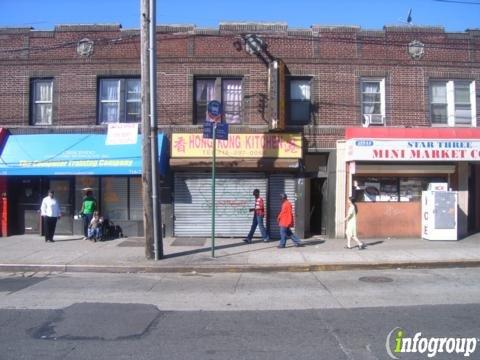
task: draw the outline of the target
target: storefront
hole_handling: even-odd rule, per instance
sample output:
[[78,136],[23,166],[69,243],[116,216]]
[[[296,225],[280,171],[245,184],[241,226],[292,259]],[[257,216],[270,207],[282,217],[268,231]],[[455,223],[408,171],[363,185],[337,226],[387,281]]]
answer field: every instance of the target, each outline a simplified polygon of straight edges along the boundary
[[[6,179],[7,218],[3,220],[8,235],[40,232],[40,219],[38,211],[42,199],[49,189],[53,189],[61,206],[62,216],[57,225],[57,234],[82,234],[81,220],[73,218],[79,212],[85,188],[91,188],[98,202],[101,215],[122,226],[124,233],[130,236],[137,236],[143,234],[143,212],[141,170],[141,139],[138,135],[136,142],[131,144],[107,145],[105,134],[35,134],[33,135],[9,135],[1,154],[0,171],[1,178]],[[164,135],[159,135],[160,173],[165,173],[167,164]]]
[[[295,205],[297,197],[296,188],[302,155],[302,139],[300,134],[230,134],[228,141],[219,140],[217,144],[216,209],[216,236],[225,237],[246,237],[251,225],[252,213],[248,210],[253,206],[254,200],[252,193],[257,188],[266,202],[266,225],[270,231],[272,238],[277,238],[279,230],[276,223],[276,216],[280,208],[280,193],[286,193]],[[212,140],[204,139],[202,134],[184,133],[173,133],[172,138],[172,145],[170,165],[174,173],[173,221],[174,235],[178,237],[203,236],[211,236],[211,215],[212,205],[211,201],[212,185],[211,175],[212,153]],[[258,229],[255,235],[259,236]]]
[[[352,196],[356,198],[358,209],[358,232],[360,237],[421,237],[421,192],[426,190],[429,183],[447,183],[449,188],[459,192],[459,208],[458,227],[460,237],[473,230],[469,225],[477,222],[478,212],[471,200],[478,196],[479,178],[473,178],[480,160],[480,129],[462,128],[347,128],[346,133],[346,141],[338,147],[344,147],[345,197]],[[342,214],[337,214],[338,221]]]

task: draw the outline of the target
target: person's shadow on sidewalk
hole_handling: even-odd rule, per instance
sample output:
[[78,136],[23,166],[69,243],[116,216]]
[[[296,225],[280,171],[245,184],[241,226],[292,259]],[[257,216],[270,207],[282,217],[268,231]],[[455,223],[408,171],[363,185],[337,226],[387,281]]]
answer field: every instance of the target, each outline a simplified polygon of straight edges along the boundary
[[364,243],[366,247],[371,246],[379,245],[385,242],[382,240],[378,240],[380,241],[366,242]]
[[[252,242],[252,244],[264,244],[269,246],[259,248],[249,249],[249,250],[232,253],[216,256],[218,258],[231,256],[253,252],[261,251],[270,248],[277,248],[277,241],[264,242],[261,240],[257,240]],[[205,248],[203,248],[174,253],[166,254],[162,257],[165,259],[198,254],[212,251],[210,246]],[[242,241],[243,242],[236,242],[231,244],[216,246],[214,250],[220,250],[238,247],[245,247],[251,244],[246,244]],[[313,246],[325,243],[325,240],[318,240],[308,241],[308,240],[302,242],[303,247]]]

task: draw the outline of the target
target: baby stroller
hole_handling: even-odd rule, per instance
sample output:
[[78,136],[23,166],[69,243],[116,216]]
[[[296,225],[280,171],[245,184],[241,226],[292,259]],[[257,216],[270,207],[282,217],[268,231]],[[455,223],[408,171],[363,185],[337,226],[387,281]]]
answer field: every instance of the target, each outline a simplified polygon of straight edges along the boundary
[[102,235],[100,241],[109,240],[111,240],[124,237],[123,232],[120,226],[119,225],[115,225],[112,221],[108,219],[104,219],[103,223],[102,224],[102,232],[101,230]]

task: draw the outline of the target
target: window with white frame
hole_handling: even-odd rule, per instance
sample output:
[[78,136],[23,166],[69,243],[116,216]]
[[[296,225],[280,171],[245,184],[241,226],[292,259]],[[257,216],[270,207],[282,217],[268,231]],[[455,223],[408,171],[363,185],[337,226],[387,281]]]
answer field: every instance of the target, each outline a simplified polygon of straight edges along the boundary
[[310,123],[311,113],[311,79],[290,79],[289,84],[289,101],[288,105],[289,109],[289,116],[287,122],[290,125],[306,125]]
[[200,78],[195,80],[195,102],[194,106],[195,116],[194,120],[196,124],[201,124],[207,120],[207,107],[209,101],[216,100],[222,102],[223,108],[223,121],[230,124],[240,124],[242,121],[241,113],[242,113],[242,79],[224,78],[216,77],[218,78]]
[[371,79],[365,78],[361,80],[361,100],[362,122],[367,125],[374,124],[384,124],[385,114],[385,79]]
[[53,104],[52,103],[53,83],[53,79],[33,79],[31,84],[32,98],[31,96],[32,102],[31,106],[32,122],[33,125],[51,125],[52,123]]
[[111,78],[107,79],[100,79],[99,88],[99,123],[112,123],[137,122],[141,122],[141,88],[140,79],[136,78]]
[[457,80],[435,80],[430,82],[430,105],[431,121],[433,125],[458,126],[476,126],[476,114],[475,85],[475,81]]

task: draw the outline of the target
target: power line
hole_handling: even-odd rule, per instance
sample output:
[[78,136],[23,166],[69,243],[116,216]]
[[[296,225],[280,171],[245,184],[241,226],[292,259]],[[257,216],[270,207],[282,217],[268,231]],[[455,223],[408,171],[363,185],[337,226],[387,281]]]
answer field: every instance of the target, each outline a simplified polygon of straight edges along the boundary
[[[321,44],[323,42],[334,42],[342,44],[371,45],[392,46],[404,47],[406,44],[405,40],[396,40],[373,36],[361,35],[361,38],[351,36],[343,38],[339,36],[330,36],[323,34],[316,36],[281,36],[271,33],[267,33],[262,36],[270,40],[286,40],[294,42],[297,41],[315,41]],[[215,38],[213,37],[224,38],[237,39],[243,35],[241,33],[235,34],[199,34],[172,33],[168,34],[160,34],[160,42],[170,41],[174,41],[191,38]],[[5,53],[29,51],[32,52],[54,50],[65,47],[65,48],[72,47],[77,45],[77,41],[70,41],[48,46],[28,47],[5,49],[0,49],[0,53]],[[115,38],[105,38],[93,39],[97,45],[114,45],[139,44],[138,40],[139,34],[123,36]],[[429,48],[447,50],[471,50],[468,44],[462,45],[452,45],[450,46],[432,42],[426,44]],[[420,35],[425,34],[420,30],[418,31],[411,30],[401,35]],[[433,0],[438,1],[452,2],[455,0]],[[469,38],[459,39],[464,42],[468,42]],[[470,3],[480,5],[480,3]],[[460,41],[456,38],[455,41]],[[425,33],[427,35],[431,33]]]
[[473,5],[480,5],[480,2],[469,1],[453,0],[433,0],[437,2],[454,3],[460,4]]

